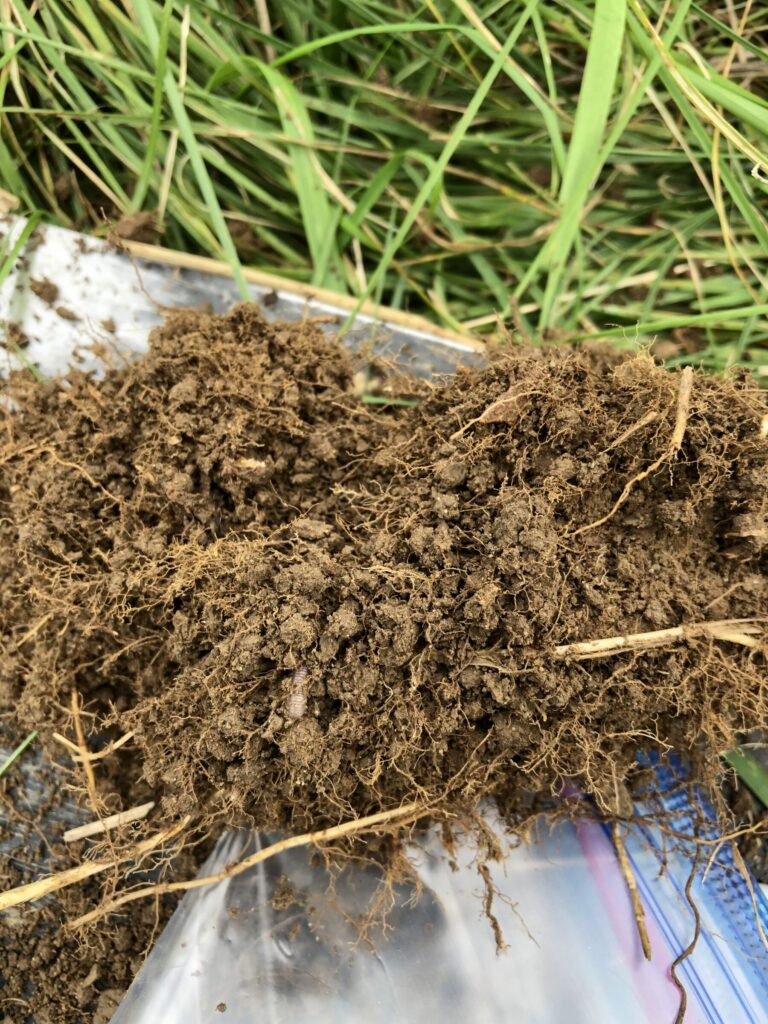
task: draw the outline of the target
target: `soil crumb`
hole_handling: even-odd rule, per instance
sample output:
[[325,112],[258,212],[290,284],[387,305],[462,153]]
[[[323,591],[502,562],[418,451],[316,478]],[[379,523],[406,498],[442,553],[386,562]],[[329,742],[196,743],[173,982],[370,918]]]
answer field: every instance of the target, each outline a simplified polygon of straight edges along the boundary
[[30,343],[30,338],[22,328],[16,323],[9,322],[6,326],[6,335],[7,343],[4,347],[12,351],[16,349],[26,349]]
[[45,277],[41,279],[30,279],[30,288],[33,293],[49,305],[52,305],[57,302],[59,295],[59,287]]
[[70,321],[77,321],[80,319],[79,315],[69,308],[63,305],[59,305],[55,307],[56,314],[61,318]]
[[162,230],[157,221],[155,213],[151,211],[143,211],[124,216],[111,226],[109,236],[114,239],[124,241],[131,240],[148,243],[156,243],[162,235]]
[[[471,814],[481,798],[493,798],[512,827],[531,815],[531,793],[550,800],[570,781],[591,795],[602,812],[617,815],[644,778],[637,751],[680,752],[690,759],[694,778],[714,794],[722,772],[719,753],[768,715],[760,647],[768,591],[766,545],[768,442],[759,429],[768,407],[748,379],[670,373],[648,358],[549,347],[509,350],[488,365],[430,385],[407,382],[420,401],[414,408],[367,407],[354,396],[358,363],[313,323],[269,325],[253,305],[241,304],[224,316],[181,311],[152,333],[147,356],[98,378],[75,371],[43,385],[16,374],[0,447],[0,663],[5,680],[5,715],[19,734],[36,727],[44,739],[63,727],[73,689],[107,736],[133,732],[134,777],[157,804],[153,829],[190,814],[215,832],[233,824],[306,831],[418,799],[435,806],[435,816]],[[625,638],[587,660],[576,643]]]

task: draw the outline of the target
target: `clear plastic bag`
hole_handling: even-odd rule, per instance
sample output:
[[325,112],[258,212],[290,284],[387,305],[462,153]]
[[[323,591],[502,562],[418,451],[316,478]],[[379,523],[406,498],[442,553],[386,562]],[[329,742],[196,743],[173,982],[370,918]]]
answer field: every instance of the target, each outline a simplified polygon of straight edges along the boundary
[[679,966],[679,977],[706,1020],[758,1024],[768,1020],[768,903],[760,887],[750,878],[745,866],[736,863],[731,842],[723,840],[714,823],[714,811],[702,795],[688,785],[683,767],[674,757],[666,767],[657,767],[652,803],[636,805],[637,815],[663,816],[665,826],[640,825],[633,828],[625,845],[644,905],[657,933],[675,953],[681,952],[694,937],[694,905],[702,927],[693,954]]
[[[289,851],[213,887],[190,891],[184,898],[114,1018],[114,1024],[250,1024],[254,1022],[417,1022],[429,1017],[445,1022],[553,1024],[658,1024],[675,1019],[681,995],[669,976],[669,966],[693,935],[693,914],[679,887],[691,868],[684,854],[667,853],[667,870],[660,874],[658,835],[637,827],[626,840],[646,908],[653,955],[651,963],[644,959],[630,900],[607,830],[595,822],[562,823],[540,835],[538,843],[511,848],[503,862],[488,864],[497,893],[492,908],[509,948],[497,955],[494,933],[483,911],[483,888],[471,846],[461,847],[454,864],[435,833],[412,851],[423,887],[401,886],[387,922],[361,939],[359,924],[370,907],[380,879],[373,868],[346,867],[329,895],[330,876],[305,847]],[[704,925],[701,941],[677,972],[688,992],[687,1022],[721,1021],[736,1024],[768,1020],[768,961],[759,937],[750,890],[716,859],[697,895]],[[203,871],[210,874],[277,837],[237,832],[224,835]],[[756,912],[768,921],[768,906],[756,891]]]

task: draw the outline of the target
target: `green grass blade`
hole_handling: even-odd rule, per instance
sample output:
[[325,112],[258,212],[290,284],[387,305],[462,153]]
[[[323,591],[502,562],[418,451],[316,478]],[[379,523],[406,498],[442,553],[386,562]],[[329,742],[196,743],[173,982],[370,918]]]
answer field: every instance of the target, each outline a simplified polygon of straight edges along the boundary
[[400,154],[391,158],[376,172],[362,195],[357,201],[354,212],[342,219],[342,227],[351,232],[357,234],[359,228],[383,192],[390,183],[394,175],[402,163],[403,158]]
[[[623,337],[630,330],[638,336],[645,336],[673,330],[677,328],[715,325],[743,320],[753,316],[768,316],[768,304],[760,304],[727,309],[701,314],[671,316],[637,324],[631,328],[621,327],[612,327],[600,331],[599,337]],[[583,340],[593,335],[583,333],[575,336],[574,340]]]
[[[661,55],[656,51],[652,51],[643,73],[632,92],[628,101],[624,104],[609,131],[598,160],[601,166],[603,165],[625,131],[631,119],[645,96],[648,87],[658,72],[661,62]],[[674,17],[663,37],[665,47],[671,48],[684,26],[692,0],[681,0],[676,6]]]
[[698,4],[693,3],[692,8],[696,15],[711,26],[715,28],[720,38],[726,38],[731,42],[755,55],[763,61],[768,61],[768,49],[755,44],[751,39],[741,35],[729,26],[718,19]]
[[29,239],[36,229],[42,219],[40,212],[35,212],[29,218],[24,225],[17,238],[4,257],[0,266],[0,287],[2,285],[12,270],[17,258],[23,251]]
[[460,145],[483,103],[538,0],[529,0],[518,19],[516,26],[498,52],[462,115],[452,130],[439,156],[394,235],[387,244],[374,273],[370,276],[366,290],[360,298],[356,307],[342,326],[342,332],[349,328],[363,303],[376,289],[424,206],[428,202],[452,157]]
[[321,178],[321,167],[311,148],[315,140],[312,123],[300,94],[287,77],[260,61],[253,60],[253,65],[260,71],[270,88],[279,110],[286,137],[300,144],[289,147],[293,180],[313,263],[312,284],[343,290],[343,280],[336,244],[336,232],[340,211],[332,207],[326,186]]
[[[223,215],[215,189],[202,156],[177,82],[169,69],[165,75],[165,88],[179,134],[192,166],[201,195],[207,207],[210,218],[224,257],[230,266],[241,296],[246,299],[251,296],[235,246]],[[135,0],[135,12],[154,52],[159,50],[160,36],[148,0]]]
[[363,403],[369,405],[412,407],[418,405],[418,400],[394,397],[390,397],[367,393],[362,396]]
[[723,755],[724,759],[734,770],[742,781],[761,802],[768,809],[768,772],[757,758],[752,755],[746,747],[738,747]]
[[686,68],[686,77],[704,96],[724,109],[728,114],[741,120],[759,131],[764,131],[768,125],[768,103],[759,96],[754,97],[726,80],[721,80],[716,77],[706,77],[698,69]]
[[4,775],[21,756],[24,752],[34,741],[38,735],[38,731],[33,729],[25,738],[4,761],[0,766],[0,778]]
[[571,141],[569,145],[560,193],[561,218],[546,247],[544,265],[548,273],[539,326],[543,329],[550,325],[553,311],[591,188],[601,169],[599,157],[614,91],[626,20],[626,0],[597,0],[593,30],[590,40]]
[[21,39],[13,46],[7,49],[0,57],[0,71],[21,52],[26,45],[26,40]]
[[151,119],[144,158],[141,171],[130,202],[129,213],[141,210],[144,204],[153,174],[154,164],[157,154],[164,97],[164,90],[170,22],[173,6],[173,0],[165,0],[160,25],[156,60]]
[[324,48],[340,44],[359,37],[380,34],[390,36],[403,32],[411,33],[428,32],[432,33],[451,32],[465,32],[467,27],[456,24],[424,22],[400,22],[361,26],[336,32],[320,38],[311,40],[293,48],[272,61],[270,66],[274,68],[300,59]]

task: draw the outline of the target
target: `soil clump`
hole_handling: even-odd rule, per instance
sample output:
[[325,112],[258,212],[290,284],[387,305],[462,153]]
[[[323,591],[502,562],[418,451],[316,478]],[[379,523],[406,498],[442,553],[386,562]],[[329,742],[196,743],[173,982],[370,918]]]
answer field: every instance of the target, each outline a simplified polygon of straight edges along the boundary
[[639,746],[673,747],[710,767],[735,734],[765,717],[754,645],[703,636],[586,661],[557,652],[566,644],[725,620],[761,620],[766,607],[765,536],[767,442],[761,430],[765,401],[749,382],[688,377],[690,393],[680,443],[670,451],[683,379],[650,361],[555,348],[511,351],[489,366],[428,389],[414,409],[374,412],[354,395],[355,364],[334,341],[308,325],[267,326],[254,307],[241,306],[225,316],[178,313],[152,335],[149,355],[98,380],[80,374],[17,391],[3,446],[3,669],[20,728],[55,727],[73,689],[116,730],[134,730],[145,780],[169,814],[208,814],[230,824],[246,816],[263,827],[312,828],[418,797],[435,804],[526,790],[549,791],[571,778],[609,807],[618,785],[630,782]]
[[[716,795],[723,751],[768,715],[762,641],[768,592],[766,537],[768,448],[765,398],[747,378],[717,379],[662,369],[649,358],[556,347],[509,350],[445,382],[407,385],[420,401],[412,408],[367,407],[355,392],[359,362],[312,323],[270,325],[247,303],[222,316],[182,310],[151,334],[149,354],[98,379],[76,372],[45,384],[13,377],[0,450],[0,655],[4,711],[15,732],[63,730],[73,689],[107,741],[135,733],[123,781],[110,773],[106,804],[130,806],[136,793],[159,802],[153,829],[188,814],[215,831],[234,823],[305,831],[419,799],[439,818],[470,815],[483,797],[493,799],[513,827],[531,816],[532,794],[549,801],[569,782],[589,793],[606,816],[624,815],[645,776],[637,752],[677,750],[690,760],[693,777]],[[633,637],[592,652],[579,643]]]

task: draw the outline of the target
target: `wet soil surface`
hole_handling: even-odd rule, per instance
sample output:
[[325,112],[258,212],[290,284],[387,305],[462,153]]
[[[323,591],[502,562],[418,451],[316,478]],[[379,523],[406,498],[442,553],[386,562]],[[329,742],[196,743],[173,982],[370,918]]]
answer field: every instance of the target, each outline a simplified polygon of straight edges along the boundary
[[[568,779],[591,793],[604,814],[622,814],[641,779],[637,751],[678,749],[691,759],[693,775],[713,792],[722,770],[718,754],[767,715],[768,701],[755,622],[700,632],[693,625],[766,615],[766,402],[750,382],[668,372],[649,360],[565,348],[513,349],[440,385],[407,384],[420,400],[413,409],[363,405],[356,394],[359,366],[313,324],[268,326],[253,306],[242,305],[223,317],[182,311],[152,333],[149,355],[98,380],[76,373],[46,385],[18,376],[0,445],[0,653],[6,717],[17,735],[36,727],[57,757],[52,731],[73,733],[67,710],[74,689],[102,742],[135,734],[97,783],[108,812],[154,798],[153,830],[189,814],[214,833],[230,823],[305,831],[417,799],[435,806],[435,815],[467,815],[482,797],[494,798],[512,826],[531,814],[531,792],[550,798]],[[672,629],[684,624],[687,632],[586,660],[569,643]],[[89,1013],[100,990],[124,986],[108,968],[93,984]]]

